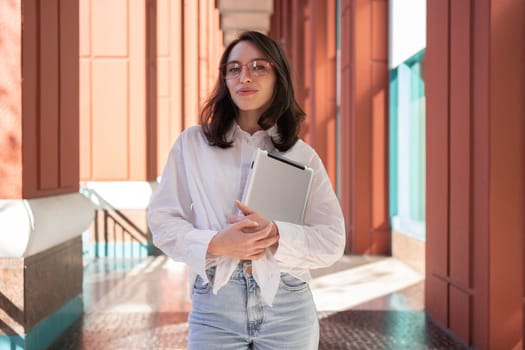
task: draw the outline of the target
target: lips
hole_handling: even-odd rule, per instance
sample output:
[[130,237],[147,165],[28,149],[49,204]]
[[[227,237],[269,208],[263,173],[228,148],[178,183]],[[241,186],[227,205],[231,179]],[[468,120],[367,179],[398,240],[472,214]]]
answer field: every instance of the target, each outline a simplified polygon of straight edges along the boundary
[[237,94],[241,96],[247,96],[252,95],[256,93],[257,93],[257,91],[256,89],[242,88],[238,90],[237,89]]

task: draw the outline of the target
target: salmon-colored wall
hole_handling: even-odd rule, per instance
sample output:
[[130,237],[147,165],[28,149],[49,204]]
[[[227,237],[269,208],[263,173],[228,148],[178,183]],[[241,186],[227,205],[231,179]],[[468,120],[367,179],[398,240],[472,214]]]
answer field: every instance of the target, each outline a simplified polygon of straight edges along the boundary
[[[522,335],[524,317],[521,309],[524,292],[523,287],[523,279],[525,268],[524,252],[525,227],[525,120],[525,2],[521,0],[502,0],[490,2],[490,82],[490,173],[489,209],[490,225],[490,299],[490,327],[491,331],[490,348],[514,346]],[[512,66],[512,74],[508,71]]]
[[335,189],[337,181],[336,74],[341,77],[340,143],[341,150],[340,165],[340,199],[347,223],[347,252],[381,254],[390,253],[390,230],[388,212],[388,199],[387,176],[388,171],[387,140],[388,77],[387,54],[388,2],[384,1],[361,0],[357,1],[345,0],[341,1],[341,69],[336,73],[336,2],[315,0],[305,1],[294,0],[290,1],[275,0],[271,26],[271,36],[283,45],[291,61],[298,100],[308,115],[302,134],[303,138],[315,148],[323,160]]
[[157,132],[158,141],[157,162],[157,173],[160,175],[165,164],[169,150],[179,133],[187,127],[198,123],[202,104],[209,95],[213,88],[219,72],[218,65],[223,49],[223,35],[220,29],[220,15],[214,0],[203,0],[177,3],[169,0],[162,0],[157,3],[157,29],[158,97]]
[[426,310],[434,320],[477,349],[512,349],[523,335],[523,299],[525,208],[524,186],[525,170],[525,101],[524,70],[525,52],[525,6],[523,2],[511,0],[495,3],[488,0],[472,1],[428,1],[428,34],[425,71],[427,104],[427,208],[426,218],[427,232]]
[[388,69],[387,65],[388,31],[388,1],[356,0],[341,0],[341,7],[341,185],[340,198],[347,225],[347,250],[355,253],[384,254],[390,253],[390,229],[388,207],[388,158],[387,154],[388,128]]
[[310,1],[311,30],[308,48],[312,61],[305,66],[309,73],[310,80],[308,85],[308,101],[305,105],[305,111],[310,117],[306,137],[321,156],[335,189],[336,183],[336,30],[335,25],[336,21],[335,0],[328,0],[323,2],[315,1]]
[[341,32],[340,63],[340,83],[341,95],[349,97],[343,101],[341,98],[340,111],[341,118],[340,125],[340,133],[341,137],[340,142],[341,151],[340,166],[341,179],[340,180],[341,188],[339,197],[342,209],[345,216],[345,220],[347,233],[346,247],[345,252],[351,252],[352,246],[352,238],[353,206],[354,204],[351,192],[353,181],[353,173],[351,145],[350,135],[351,125],[351,120],[350,116],[354,99],[351,93],[353,81],[352,64],[352,51],[350,36],[353,31],[353,21],[352,16],[354,12],[351,6],[351,0],[341,0]]
[[167,155],[175,139],[184,128],[197,123],[203,101],[207,98],[212,89],[218,74],[218,63],[223,50],[223,41],[220,29],[219,12],[213,0],[203,0],[191,2],[179,3],[168,0],[158,0],[157,5],[157,74],[158,80],[157,119],[157,174],[160,175],[167,159]]
[[78,52],[78,1],[58,0],[44,1],[22,1],[22,10],[23,25],[22,34],[22,197],[27,198],[78,191]]
[[81,1],[80,18],[80,99],[81,107],[80,112],[81,180],[144,180],[146,171],[146,77],[145,12],[146,8],[144,0],[135,1],[119,0],[109,2],[100,0]]
[[181,84],[182,78],[182,7],[176,5],[173,1],[165,0],[161,0],[157,2],[156,20],[157,20],[157,80],[157,147],[158,160],[157,165],[157,174],[161,173],[169,150],[175,137],[179,134],[183,127],[182,118],[182,88]]
[[0,3],[0,45],[0,56],[2,60],[0,67],[0,151],[0,198],[20,198],[22,194],[22,111],[21,101],[22,97],[21,54],[22,40],[21,21],[22,15],[20,1],[11,0]]
[[198,1],[186,1],[183,6],[182,29],[182,41],[183,49],[182,62],[183,72],[182,76],[183,108],[182,128],[197,124],[203,102],[207,99],[219,74],[218,63],[223,50],[222,39],[222,33],[219,29],[219,13],[215,6],[215,0],[200,0]]
[[80,114],[81,132],[81,179],[87,181],[102,181],[155,180],[164,167],[168,152],[175,139],[184,128],[198,123],[201,104],[210,92],[218,73],[218,61],[223,50],[222,33],[219,29],[219,14],[213,0],[186,1],[152,0],[131,1],[127,0],[112,1],[110,5],[101,0],[87,0],[81,2],[80,14],[81,110]]
[[335,18],[335,1],[331,0],[327,1],[293,1],[275,0],[274,5],[274,12],[271,22],[271,36],[280,43],[286,52],[291,63],[298,101],[308,116],[302,128],[302,138],[314,147],[323,161],[335,190],[336,178],[336,77]]

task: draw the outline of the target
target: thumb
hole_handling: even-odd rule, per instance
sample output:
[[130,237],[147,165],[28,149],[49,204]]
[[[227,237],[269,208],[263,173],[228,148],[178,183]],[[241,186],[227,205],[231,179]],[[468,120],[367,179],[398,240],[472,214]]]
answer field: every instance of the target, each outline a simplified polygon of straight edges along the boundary
[[242,211],[244,215],[249,215],[255,212],[255,211],[246,206],[240,202],[241,201],[236,200],[236,206]]

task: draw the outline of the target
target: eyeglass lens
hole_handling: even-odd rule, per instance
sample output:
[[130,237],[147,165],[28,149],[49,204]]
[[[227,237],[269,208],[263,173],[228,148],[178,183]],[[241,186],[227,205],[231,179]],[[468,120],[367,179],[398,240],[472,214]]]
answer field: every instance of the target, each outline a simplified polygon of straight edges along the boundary
[[269,61],[262,59],[258,59],[245,64],[242,64],[238,62],[230,62],[225,65],[225,69],[223,73],[225,79],[230,79],[237,78],[240,74],[244,65],[247,69],[251,75],[256,76],[261,76],[265,75],[269,72],[271,64]]

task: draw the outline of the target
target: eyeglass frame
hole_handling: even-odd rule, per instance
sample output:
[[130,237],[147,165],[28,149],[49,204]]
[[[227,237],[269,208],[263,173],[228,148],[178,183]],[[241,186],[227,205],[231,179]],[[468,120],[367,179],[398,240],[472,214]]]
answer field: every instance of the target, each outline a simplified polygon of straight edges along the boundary
[[[219,70],[223,79],[227,80],[231,80],[239,78],[242,72],[242,67],[246,67],[252,77],[253,76],[258,77],[267,75],[269,71],[268,67],[274,67],[274,63],[267,59],[263,58],[257,58],[259,59],[254,59],[248,62],[249,63],[242,64],[238,61],[231,61],[223,64],[219,66]],[[227,77],[226,67],[230,64],[234,64],[234,63],[238,64],[240,69],[237,75],[231,77]],[[253,66],[256,61],[260,61],[267,62],[263,65],[268,69],[263,73],[252,70],[256,67]]]

